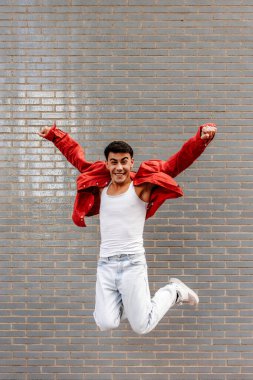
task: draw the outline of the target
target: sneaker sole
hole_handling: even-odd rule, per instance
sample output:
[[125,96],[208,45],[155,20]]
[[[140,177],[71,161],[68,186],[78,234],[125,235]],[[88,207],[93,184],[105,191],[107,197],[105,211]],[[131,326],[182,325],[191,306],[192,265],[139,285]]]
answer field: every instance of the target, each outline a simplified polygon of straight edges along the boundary
[[179,284],[184,287],[187,288],[189,298],[189,302],[187,302],[185,303],[192,305],[190,306],[194,306],[198,305],[199,301],[199,298],[197,294],[190,288],[186,285],[180,280],[176,278],[172,278],[171,277],[170,282]]

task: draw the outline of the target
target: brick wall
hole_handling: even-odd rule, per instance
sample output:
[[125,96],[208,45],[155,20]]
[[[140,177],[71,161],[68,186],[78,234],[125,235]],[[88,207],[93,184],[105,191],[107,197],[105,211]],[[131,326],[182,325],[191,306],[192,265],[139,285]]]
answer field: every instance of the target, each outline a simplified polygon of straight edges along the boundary
[[[0,0],[1,55],[0,60],[1,121],[0,260],[0,380],[253,380],[253,298],[252,223],[253,219],[252,162],[253,18],[253,1],[235,1],[117,0]],[[136,336],[125,322],[116,331],[100,333],[92,319],[96,264],[99,243],[98,218],[89,218],[87,230],[72,225],[71,214],[75,191],[76,172],[48,141],[41,140],[35,133],[42,127],[55,121],[84,146],[89,160],[101,159],[104,146],[114,138],[126,139],[135,148],[136,168],[142,160],[149,158],[165,158],[175,152],[202,122],[213,121],[219,125],[219,136],[195,164],[177,179],[185,192],[185,198],[168,201],[145,227],[145,240],[152,293],[166,282],[170,276],[178,276],[199,291],[200,305],[197,311],[187,306],[171,310],[154,331],[145,336]]]

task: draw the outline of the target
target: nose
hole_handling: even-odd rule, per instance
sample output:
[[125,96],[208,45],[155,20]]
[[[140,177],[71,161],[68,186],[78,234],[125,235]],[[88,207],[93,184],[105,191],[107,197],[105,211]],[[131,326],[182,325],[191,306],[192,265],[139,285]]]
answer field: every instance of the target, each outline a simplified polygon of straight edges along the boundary
[[119,162],[118,161],[116,168],[117,171],[122,171],[123,169],[123,167],[121,163]]

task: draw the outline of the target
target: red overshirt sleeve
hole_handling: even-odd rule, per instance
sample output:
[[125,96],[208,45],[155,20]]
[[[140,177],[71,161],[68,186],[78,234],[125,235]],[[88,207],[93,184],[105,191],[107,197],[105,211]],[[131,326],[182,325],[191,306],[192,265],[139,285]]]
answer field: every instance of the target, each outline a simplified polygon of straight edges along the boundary
[[206,123],[199,127],[198,131],[197,131],[196,135],[191,138],[185,143],[183,145],[181,149],[167,160],[162,162],[162,171],[168,174],[172,177],[175,177],[191,165],[203,152],[212,140],[205,140],[201,139],[201,132],[203,127],[207,125],[212,126],[217,126],[213,123]]
[[69,162],[81,172],[87,169],[91,164],[91,163],[85,160],[84,152],[81,146],[65,132],[57,128],[55,123],[44,138],[53,142],[55,146],[59,149]]

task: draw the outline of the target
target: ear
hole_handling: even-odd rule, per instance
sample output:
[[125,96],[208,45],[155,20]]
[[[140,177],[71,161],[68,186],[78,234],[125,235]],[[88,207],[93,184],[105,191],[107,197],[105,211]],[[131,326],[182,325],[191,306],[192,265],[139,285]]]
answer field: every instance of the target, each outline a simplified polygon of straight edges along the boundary
[[134,159],[132,157],[131,162],[131,170],[133,168],[134,164]]
[[105,164],[107,169],[109,169],[108,165],[108,161],[106,159]]

